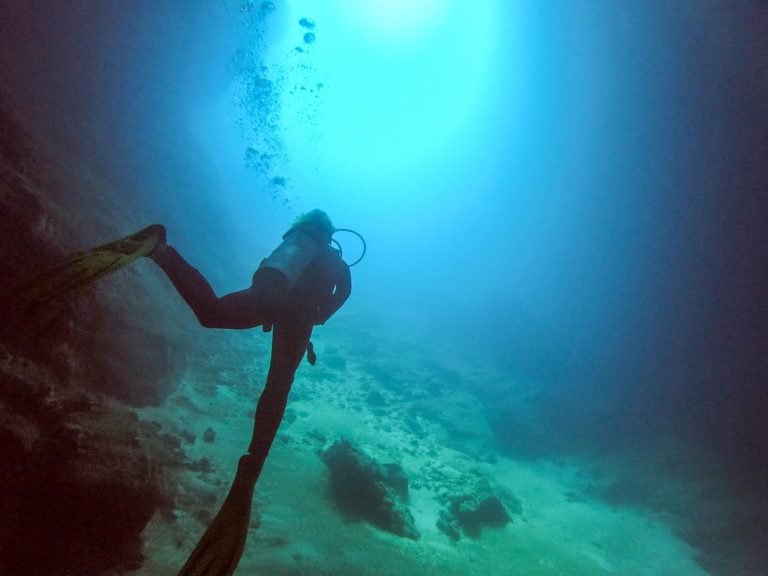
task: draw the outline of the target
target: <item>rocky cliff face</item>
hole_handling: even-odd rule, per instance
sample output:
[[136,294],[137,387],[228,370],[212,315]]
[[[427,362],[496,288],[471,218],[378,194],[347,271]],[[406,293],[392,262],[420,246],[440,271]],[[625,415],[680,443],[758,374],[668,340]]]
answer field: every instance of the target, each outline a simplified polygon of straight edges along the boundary
[[98,176],[69,161],[47,141],[33,137],[13,110],[0,101],[0,340],[0,506],[0,573],[10,576],[44,574],[99,574],[141,565],[141,531],[155,511],[169,505],[168,476],[161,451],[145,449],[157,432],[141,424],[130,407],[160,403],[171,390],[183,364],[179,350],[194,343],[181,331],[170,333],[172,311],[157,301],[166,289],[146,262],[106,280],[98,289],[63,295],[48,306],[25,307],[18,282],[55,262],[67,253],[89,245],[92,234],[102,234],[102,241],[130,231],[131,214],[124,223],[118,218],[127,213],[95,188]]

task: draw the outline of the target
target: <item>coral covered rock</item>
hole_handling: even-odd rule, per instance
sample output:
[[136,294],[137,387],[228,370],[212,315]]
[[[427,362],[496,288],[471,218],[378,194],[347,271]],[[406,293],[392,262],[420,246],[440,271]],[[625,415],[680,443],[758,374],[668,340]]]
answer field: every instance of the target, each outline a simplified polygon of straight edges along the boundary
[[462,533],[472,538],[479,538],[484,528],[500,528],[512,521],[511,514],[521,514],[521,503],[514,495],[495,490],[487,479],[480,479],[476,484],[473,490],[466,493],[452,495],[447,498],[447,507],[441,512],[436,526],[453,540],[458,540]]
[[341,440],[334,444],[321,455],[330,472],[331,493],[338,507],[348,518],[364,520],[385,531],[401,536],[417,540],[421,536],[415,527],[413,518],[406,504],[407,496],[407,478],[398,464],[381,465],[346,440]]

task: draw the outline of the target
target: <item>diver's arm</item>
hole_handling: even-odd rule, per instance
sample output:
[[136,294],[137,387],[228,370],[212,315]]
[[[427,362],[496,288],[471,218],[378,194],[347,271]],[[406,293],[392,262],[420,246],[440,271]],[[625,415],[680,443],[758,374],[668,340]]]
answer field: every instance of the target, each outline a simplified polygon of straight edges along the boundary
[[347,264],[339,259],[336,274],[335,290],[326,302],[320,308],[318,321],[315,323],[323,324],[341,307],[351,294],[351,277],[350,270]]

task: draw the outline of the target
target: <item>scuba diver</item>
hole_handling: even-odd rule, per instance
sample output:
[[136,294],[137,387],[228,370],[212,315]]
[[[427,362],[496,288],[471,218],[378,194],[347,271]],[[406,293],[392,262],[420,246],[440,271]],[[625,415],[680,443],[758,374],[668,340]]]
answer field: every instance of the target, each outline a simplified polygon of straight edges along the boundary
[[230,576],[237,567],[245,545],[249,525],[253,491],[282,419],[295,373],[305,353],[311,365],[316,361],[310,338],[314,326],[325,323],[344,303],[351,293],[350,266],[342,258],[341,248],[332,247],[334,233],[343,230],[357,234],[363,243],[363,256],[366,242],[354,231],[335,228],[325,212],[315,209],[297,218],[282,238],[282,242],[257,268],[249,288],[218,297],[202,274],[187,262],[166,240],[165,227],[155,224],[124,238],[76,254],[57,266],[33,278],[24,291],[31,306],[42,305],[69,291],[84,286],[142,257],[149,257],[162,269],[203,326],[213,328],[244,329],[262,326],[264,331],[273,333],[271,357],[266,383],[256,407],[253,434],[246,454],[240,458],[235,478],[223,505],[180,572],[178,576]]
[[273,331],[272,354],[266,386],[257,406],[256,425],[247,458],[250,466],[258,469],[265,459],[282,417],[295,371],[306,352],[311,365],[316,361],[309,338],[314,325],[323,324],[340,308],[350,295],[351,281],[349,268],[330,244],[335,229],[326,213],[320,210],[312,210],[297,219],[283,237],[283,241],[260,265],[254,274],[251,287],[218,298],[203,275],[184,260],[174,248],[165,242],[164,228],[157,226],[159,238],[157,247],[147,256],[158,264],[193,311],[201,325],[209,328],[244,329],[262,326],[265,332]]
[[213,328],[245,329],[262,326],[265,332],[273,331],[271,359],[265,386],[257,404],[253,433],[247,454],[240,458],[235,479],[222,508],[198,544],[179,575],[225,575],[234,572],[244,548],[249,522],[253,490],[281,422],[295,373],[305,353],[311,365],[316,361],[310,338],[314,325],[323,324],[341,307],[351,293],[351,279],[349,267],[331,245],[334,228],[326,213],[317,209],[300,216],[283,236],[283,241],[258,267],[249,288],[219,298],[199,271],[186,262],[173,247],[166,243],[164,229],[158,226],[155,230],[159,238],[156,248],[147,256],[160,266],[203,326]]

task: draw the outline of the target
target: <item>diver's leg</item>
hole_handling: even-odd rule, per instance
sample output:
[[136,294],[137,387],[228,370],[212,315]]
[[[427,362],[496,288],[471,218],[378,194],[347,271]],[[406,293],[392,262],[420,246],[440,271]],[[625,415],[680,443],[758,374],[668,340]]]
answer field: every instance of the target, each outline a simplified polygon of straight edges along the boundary
[[178,576],[221,575],[231,575],[237,566],[244,549],[249,529],[251,505],[254,488],[282,418],[295,372],[305,352],[312,329],[311,323],[276,323],[274,329],[271,362],[266,385],[257,405],[253,438],[248,453],[239,460],[236,476],[221,509],[195,548]]
[[266,312],[264,301],[253,287],[218,298],[208,282],[201,273],[187,262],[183,258],[172,246],[165,244],[158,247],[150,256],[163,270],[179,293],[190,307],[201,324],[206,327],[240,329],[250,328],[263,324]]
[[295,373],[306,351],[312,330],[312,324],[298,322],[288,325],[276,323],[274,330],[271,360],[265,388],[259,399],[255,415],[255,421],[252,439],[248,450],[253,466],[260,470],[267,456],[282,419]]

